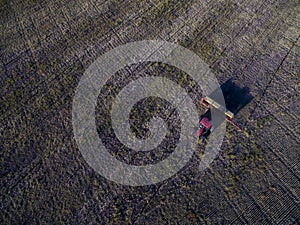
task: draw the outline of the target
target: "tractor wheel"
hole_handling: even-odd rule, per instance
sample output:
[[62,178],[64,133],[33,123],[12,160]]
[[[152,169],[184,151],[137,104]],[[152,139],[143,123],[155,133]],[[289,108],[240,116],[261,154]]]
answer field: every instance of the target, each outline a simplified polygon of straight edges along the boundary
[[203,136],[202,135],[199,139],[200,143],[204,143],[205,137]]

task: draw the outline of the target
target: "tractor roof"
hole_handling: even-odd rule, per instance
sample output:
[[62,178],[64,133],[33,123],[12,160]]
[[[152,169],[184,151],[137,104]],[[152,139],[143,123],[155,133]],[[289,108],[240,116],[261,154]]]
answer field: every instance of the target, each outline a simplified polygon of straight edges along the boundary
[[211,121],[207,118],[205,116],[200,122],[200,124],[204,126],[209,129],[212,127]]

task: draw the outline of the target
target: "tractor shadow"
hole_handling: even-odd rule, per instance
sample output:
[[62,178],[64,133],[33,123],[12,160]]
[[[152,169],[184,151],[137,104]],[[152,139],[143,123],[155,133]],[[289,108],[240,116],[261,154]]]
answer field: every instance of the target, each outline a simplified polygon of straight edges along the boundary
[[235,115],[243,108],[249,103],[252,101],[253,97],[250,92],[250,89],[247,87],[242,87],[237,83],[239,82],[233,79],[235,78],[230,78],[224,83],[220,86],[220,89],[218,89],[212,92],[209,96],[210,97],[218,102],[222,102],[221,97],[223,92],[223,94],[226,106],[226,108],[230,111]]
[[[233,113],[234,115],[238,114],[240,110],[246,106],[247,104],[251,102],[254,97],[251,95],[250,90],[248,87],[243,87],[237,83],[239,82],[233,79],[235,78],[230,78],[232,79],[229,79],[224,83],[219,88],[215,90],[210,94],[209,93],[209,97],[220,103],[223,102],[223,97],[224,95],[225,104],[227,109]],[[214,114],[215,114],[213,121],[213,125],[214,127],[218,127],[224,120],[224,116],[223,112],[221,112],[213,108],[212,108],[208,110],[199,118],[201,119],[202,117],[206,117],[210,120],[212,120],[211,115],[211,111],[214,110]]]
[[221,90],[222,90],[226,106],[226,108],[230,111],[235,115],[243,108],[248,104],[251,102],[254,97],[251,95],[250,90],[248,87],[242,87],[232,78],[231,78],[221,85]]

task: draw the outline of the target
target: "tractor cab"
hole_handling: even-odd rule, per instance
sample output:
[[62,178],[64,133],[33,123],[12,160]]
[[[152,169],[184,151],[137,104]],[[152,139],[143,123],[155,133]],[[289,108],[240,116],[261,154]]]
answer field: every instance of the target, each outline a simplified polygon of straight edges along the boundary
[[202,142],[203,142],[205,138],[207,138],[211,131],[212,125],[211,120],[209,118],[205,117],[200,117],[199,123],[199,127],[197,131],[197,135],[196,133],[198,139]]

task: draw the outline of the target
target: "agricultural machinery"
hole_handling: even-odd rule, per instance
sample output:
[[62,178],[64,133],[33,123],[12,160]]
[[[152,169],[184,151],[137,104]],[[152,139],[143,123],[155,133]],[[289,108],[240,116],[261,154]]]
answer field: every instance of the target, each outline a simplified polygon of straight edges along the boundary
[[233,117],[234,119],[234,114],[223,106],[216,102],[216,101],[209,97],[203,97],[200,102],[206,109],[205,113],[199,117],[199,127],[197,131],[196,135],[200,143],[204,143],[207,139],[209,135],[212,131],[214,127],[213,127],[210,114],[212,113],[210,112],[211,108],[214,108],[221,112],[225,114],[226,117],[226,121],[233,125],[235,127],[239,130],[241,130],[237,125],[232,122]]

